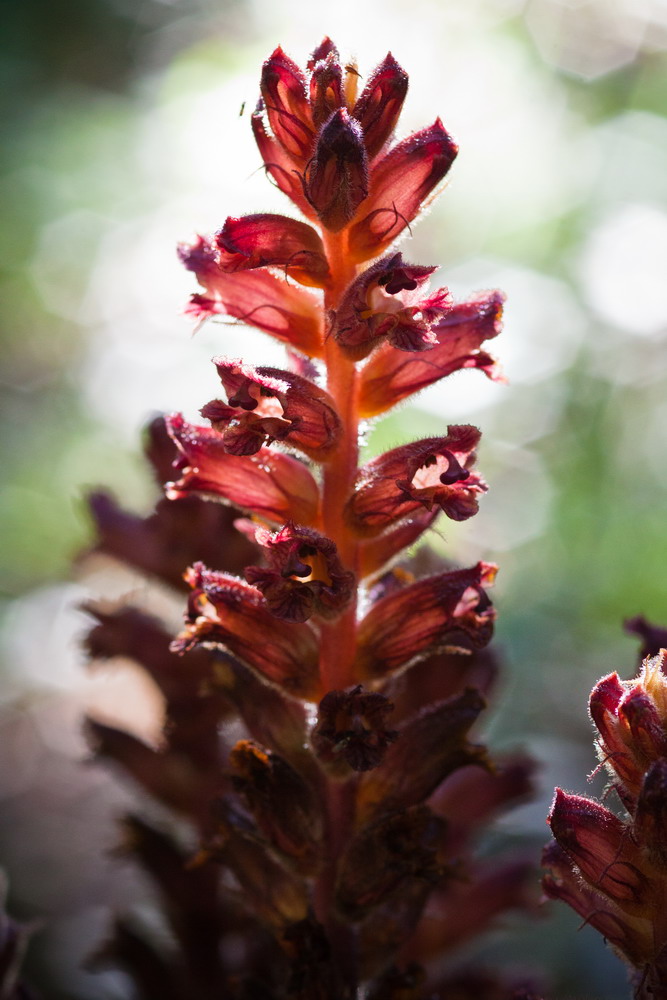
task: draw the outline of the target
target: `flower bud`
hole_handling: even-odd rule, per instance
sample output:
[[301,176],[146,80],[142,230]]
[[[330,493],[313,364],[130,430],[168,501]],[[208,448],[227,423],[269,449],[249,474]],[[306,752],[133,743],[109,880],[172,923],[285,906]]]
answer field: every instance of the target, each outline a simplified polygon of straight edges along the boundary
[[548,821],[555,839],[577,867],[590,887],[610,898],[624,913],[649,916],[654,905],[657,887],[653,879],[643,871],[644,862],[640,850],[629,835],[629,828],[615,815],[595,801],[581,796],[565,793],[557,788]]
[[488,488],[479,475],[469,471],[475,460],[475,450],[480,438],[480,431],[469,425],[449,425],[447,437],[427,439],[396,448],[372,460],[360,469],[355,490],[347,505],[346,512],[349,523],[361,536],[373,536],[398,521],[424,508],[429,511],[438,506],[453,520],[462,521],[474,515],[478,508],[477,496]]
[[274,534],[260,527],[255,534],[256,541],[264,548],[268,566],[248,566],[245,571],[246,579],[263,593],[269,609],[277,617],[288,622],[304,622],[314,615],[329,619],[337,617],[349,602],[354,592],[355,578],[352,572],[344,570],[334,543],[314,530],[289,523]]
[[260,87],[269,122],[274,136],[296,164],[303,166],[310,156],[314,139],[314,134],[307,94],[305,79],[300,69],[284,52],[280,45],[263,65]]
[[382,63],[374,70],[355,105],[352,114],[362,127],[366,147],[369,159],[373,159],[380,151],[392,134],[397,123],[408,88],[408,76],[389,52]]
[[306,223],[277,214],[262,213],[236,218],[229,217],[222,228],[216,235],[216,245],[219,251],[218,264],[223,273],[231,273],[269,266],[278,267],[301,284],[321,288],[326,287],[329,276],[329,268],[321,239],[315,230]]
[[321,222],[329,231],[337,232],[350,222],[361,203],[368,196],[368,163],[360,126],[343,107],[332,113],[319,132],[313,158],[306,171],[305,193],[310,203],[314,207]]
[[456,144],[438,118],[432,126],[410,136],[395,146],[373,166],[370,190],[364,206],[365,215],[350,228],[349,251],[352,259],[358,263],[378,255],[395,240],[416,216],[423,202],[445,176],[458,152]]
[[385,678],[437,652],[462,649],[467,652],[485,645],[491,640],[495,613],[481,585],[493,583],[496,566],[480,562],[475,567],[425,578],[385,597],[375,603],[359,625],[357,667],[360,677],[370,679]]

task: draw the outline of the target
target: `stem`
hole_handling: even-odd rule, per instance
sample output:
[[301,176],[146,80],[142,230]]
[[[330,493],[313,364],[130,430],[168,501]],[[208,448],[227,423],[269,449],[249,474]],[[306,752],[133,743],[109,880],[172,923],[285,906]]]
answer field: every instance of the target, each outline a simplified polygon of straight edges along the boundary
[[[322,521],[324,534],[335,542],[344,565],[356,573],[358,568],[358,542],[345,523],[344,514],[345,503],[353,491],[358,465],[358,374],[355,363],[344,355],[333,337],[328,337],[325,347],[325,360],[327,371],[327,388],[334,400],[342,420],[343,430],[337,449],[324,469],[322,493]],[[356,591],[347,610],[334,624],[322,626],[320,668],[323,686],[326,690],[346,688],[354,681],[353,671],[356,646],[356,625],[357,597]],[[337,311],[343,293],[356,274],[356,266],[350,262],[347,252],[347,230],[337,233],[323,233],[331,275],[331,284],[325,295],[325,309],[328,314]]]

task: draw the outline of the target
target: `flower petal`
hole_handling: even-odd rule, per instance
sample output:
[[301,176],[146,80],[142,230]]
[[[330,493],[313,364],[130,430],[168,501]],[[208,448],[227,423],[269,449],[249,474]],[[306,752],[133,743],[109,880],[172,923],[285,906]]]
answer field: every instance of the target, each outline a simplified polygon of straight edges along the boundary
[[210,404],[202,410],[202,415],[212,420],[213,426],[227,436],[227,427],[231,421],[255,437],[255,445],[244,452],[229,448],[232,454],[253,454],[264,444],[276,439],[302,451],[315,461],[325,461],[337,444],[341,431],[341,422],[332,399],[327,392],[308,379],[289,371],[263,366],[254,368],[241,362],[225,358],[213,358],[214,363],[228,396],[229,408],[220,408],[220,404]]
[[279,267],[288,275],[302,284],[322,288],[326,286],[329,278],[329,267],[322,242],[316,231],[306,223],[282,215],[267,213],[260,213],[237,218],[229,217],[216,235],[216,245],[219,251],[218,264],[223,273],[231,273],[269,266]]
[[179,254],[186,267],[194,273],[206,292],[206,296],[193,296],[192,312],[200,319],[219,314],[225,314],[252,325],[276,338],[311,356],[322,356],[324,338],[321,306],[314,295],[264,270],[242,271],[235,273],[222,272],[218,264],[218,253],[209,241],[200,236],[195,244],[180,246]]
[[482,647],[490,641],[495,613],[481,585],[493,582],[496,566],[480,562],[474,567],[428,577],[392,593],[375,603],[359,625],[357,663],[358,677],[369,679],[387,677],[434,653],[450,649],[469,650]]
[[202,494],[223,500],[264,517],[273,522],[283,523],[292,516],[304,524],[312,523],[317,515],[319,491],[316,482],[304,464],[296,459],[268,448],[261,448],[254,456],[242,457],[228,454],[224,446],[223,436],[211,429],[188,424],[179,413],[167,418],[168,428],[182,455],[177,464],[183,476],[177,481],[166,485],[168,499],[175,499],[192,494]]
[[447,173],[458,152],[456,144],[438,118],[433,125],[410,136],[392,148],[372,169],[370,192],[364,207],[365,215],[351,227],[349,238],[349,251],[353,260],[358,263],[378,255],[395,240],[416,216],[422,203]]
[[369,537],[377,534],[396,522],[424,508],[429,511],[438,507],[454,520],[466,520],[478,511],[477,496],[488,488],[479,475],[469,471],[475,460],[475,450],[481,433],[471,425],[449,425],[447,437],[427,439],[396,448],[372,460],[360,469],[355,490],[346,507],[347,520],[358,534]]

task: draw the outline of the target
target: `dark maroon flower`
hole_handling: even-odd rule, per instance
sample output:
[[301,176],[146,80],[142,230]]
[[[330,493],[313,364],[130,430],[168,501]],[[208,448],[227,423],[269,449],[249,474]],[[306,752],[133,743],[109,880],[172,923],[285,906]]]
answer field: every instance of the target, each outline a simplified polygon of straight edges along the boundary
[[326,286],[329,278],[329,267],[322,242],[315,229],[303,222],[279,215],[264,213],[235,218],[229,217],[216,235],[216,245],[219,251],[218,265],[223,273],[233,273],[269,266],[278,267],[301,284],[321,288]]
[[302,874],[313,874],[318,865],[322,835],[322,823],[321,808],[312,789],[286,760],[248,740],[241,740],[232,748],[230,759],[233,786],[246,802],[259,828],[279,852],[291,860]]
[[304,622],[314,615],[329,619],[337,617],[350,601],[355,588],[355,575],[343,568],[334,543],[314,530],[289,523],[274,534],[261,527],[255,531],[255,540],[263,547],[268,567],[250,566],[245,569],[246,579],[263,593],[267,606],[276,617],[288,622]]
[[232,455],[253,455],[263,446],[277,439],[303,452],[316,461],[325,461],[337,443],[341,430],[341,421],[330,395],[311,381],[291,372],[269,367],[254,368],[241,362],[223,358],[213,358],[214,363],[228,396],[229,406],[216,400],[208,404],[200,411],[222,435],[225,449]]
[[427,799],[451,773],[466,765],[490,766],[485,748],[469,743],[467,733],[485,706],[483,697],[475,689],[466,689],[462,694],[436,705],[429,706],[398,728],[398,741],[389,748],[380,766],[364,775],[360,782],[357,798],[358,817],[368,819],[384,811],[412,806]]
[[305,175],[305,193],[324,227],[330,231],[337,232],[347,225],[355,215],[360,204],[367,197],[369,181],[368,162],[361,127],[349,114],[345,108],[340,108],[332,113],[319,132],[313,157],[308,165]]
[[437,861],[436,852],[438,840],[443,830],[443,824],[426,806],[420,805],[409,809],[388,813],[363,827],[350,844],[341,861],[336,889],[337,904],[341,911],[354,920],[360,919],[381,903],[389,902],[404,893],[414,881],[434,885],[443,877],[443,871]]
[[379,692],[366,692],[360,684],[348,691],[329,691],[320,702],[317,721],[311,733],[311,742],[318,757],[331,773],[340,777],[348,777],[351,771],[362,772],[377,767],[383,759],[388,746],[398,738],[398,731],[387,728],[387,718],[393,710],[392,702]]
[[437,268],[405,263],[400,253],[384,258],[358,276],[346,291],[336,315],[333,330],[337,341],[346,354],[355,360],[363,358],[383,340],[401,351],[427,351],[436,346],[437,340],[431,329],[434,323],[448,312],[451,304],[451,297],[446,289],[440,289],[429,297],[423,297],[422,287]]
[[266,842],[253,824],[226,800],[215,802],[215,829],[205,842],[198,860],[204,862],[210,859],[219,863],[232,873],[243,891],[245,903],[250,905],[262,923],[281,934],[292,924],[306,918],[309,909],[307,885],[302,876],[286,868],[267,848]]

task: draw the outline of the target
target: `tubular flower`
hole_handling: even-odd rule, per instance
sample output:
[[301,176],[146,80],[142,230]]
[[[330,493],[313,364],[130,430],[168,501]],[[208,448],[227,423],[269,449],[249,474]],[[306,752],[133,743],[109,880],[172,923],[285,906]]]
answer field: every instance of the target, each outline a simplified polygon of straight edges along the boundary
[[621,818],[594,800],[556,790],[549,821],[555,841],[544,850],[543,863],[549,871],[542,882],[547,896],[564,900],[607,939],[622,959],[630,965],[636,998],[662,996],[667,988],[667,934],[664,929],[664,900],[667,889],[667,855],[664,838],[667,798],[667,649],[644,660],[637,677],[623,682],[615,672],[597,682],[590,697],[590,714],[599,734],[597,744],[600,759],[626,812]]
[[[150,519],[141,522],[96,497],[92,507],[103,536],[99,547],[180,588],[173,562],[179,557],[189,595],[182,632],[169,644],[165,626],[129,607],[116,612],[97,607],[87,649],[95,659],[131,656],[154,681],[167,703],[162,744],[152,748],[130,734],[91,719],[89,733],[99,757],[116,763],[151,795],[194,827],[201,849],[187,860],[181,843],[132,818],[129,852],[163,891],[164,871],[152,858],[159,853],[179,890],[167,907],[175,958],[119,922],[107,950],[153,996],[282,1000],[424,999],[442,995],[432,911],[443,928],[443,953],[475,934],[506,906],[524,905],[523,865],[503,858],[498,869],[474,867],[473,841],[485,819],[526,793],[529,765],[523,760],[496,772],[485,749],[472,736],[497,667],[480,653],[493,635],[494,612],[486,592],[496,573],[489,562],[461,570],[404,554],[444,513],[455,522],[472,517],[487,486],[473,466],[481,432],[469,425],[451,425],[445,434],[399,446],[360,465],[359,423],[459,368],[476,367],[496,378],[495,362],[480,346],[499,332],[503,296],[494,291],[454,305],[447,289],[426,287],[436,268],[407,262],[393,246],[447,173],[458,149],[441,122],[392,144],[409,81],[390,53],[359,89],[359,74],[325,38],[302,71],[279,47],[264,64],[252,128],[266,172],[306,219],[266,213],[228,217],[217,234],[181,247],[179,256],[201,285],[186,311],[198,320],[221,315],[252,324],[288,347],[285,366],[273,368],[219,355],[213,360],[226,397],[208,402],[200,412],[210,426],[191,425],[179,414],[167,417],[151,455],[167,493]],[[465,913],[465,927],[457,937],[453,911]],[[206,936],[182,931],[205,925]]]
[[433,348],[438,341],[431,329],[434,322],[449,311],[452,299],[446,289],[441,289],[428,298],[421,298],[420,289],[437,268],[405,264],[400,253],[382,259],[362,273],[351,285],[344,297],[334,323],[335,337],[343,350],[356,360],[364,357],[383,339],[399,350],[419,352]]

